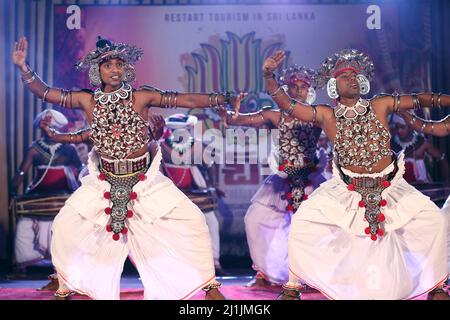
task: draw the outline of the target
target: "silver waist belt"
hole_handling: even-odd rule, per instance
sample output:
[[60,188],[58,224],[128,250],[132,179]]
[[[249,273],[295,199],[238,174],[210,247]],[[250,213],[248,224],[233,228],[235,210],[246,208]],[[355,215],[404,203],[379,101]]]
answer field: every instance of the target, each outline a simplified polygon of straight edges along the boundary
[[100,167],[104,170],[113,174],[119,175],[130,174],[143,170],[149,167],[151,162],[150,155],[151,154],[147,153],[142,156],[138,158],[130,159],[113,160],[102,158],[100,160]]

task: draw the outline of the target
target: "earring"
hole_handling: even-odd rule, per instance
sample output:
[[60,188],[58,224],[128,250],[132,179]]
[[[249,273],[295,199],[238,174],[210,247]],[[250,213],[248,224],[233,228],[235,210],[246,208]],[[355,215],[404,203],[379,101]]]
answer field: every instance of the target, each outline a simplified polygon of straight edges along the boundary
[[328,96],[332,99],[336,99],[340,96],[339,95],[337,91],[337,83],[336,78],[333,77],[329,79],[327,83],[327,92]]
[[96,64],[93,65],[92,64],[89,70],[89,76],[90,84],[94,87],[100,86],[101,84],[101,78],[99,70],[99,66]]
[[125,80],[126,82],[131,83],[135,81],[136,77],[136,72],[134,66],[130,64],[128,64],[125,71]]
[[370,83],[368,79],[363,75],[362,74],[358,74],[356,77],[360,87],[360,94],[363,95],[367,94],[370,90]]
[[306,101],[306,103],[312,105],[316,99],[316,92],[314,88],[313,87],[309,87],[307,96]]

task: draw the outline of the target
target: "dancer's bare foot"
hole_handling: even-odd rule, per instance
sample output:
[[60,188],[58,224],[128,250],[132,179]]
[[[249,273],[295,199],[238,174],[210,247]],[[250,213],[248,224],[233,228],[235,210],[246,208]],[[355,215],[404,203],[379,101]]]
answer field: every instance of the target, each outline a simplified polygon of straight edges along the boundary
[[294,284],[289,282],[282,285],[282,292],[278,295],[277,300],[301,300],[301,292],[302,286],[298,284]]
[[59,284],[57,279],[51,279],[47,284],[42,287],[36,290],[41,291],[56,291],[58,289],[59,285]]
[[202,288],[203,292],[204,290],[206,294],[205,296],[205,300],[227,300],[219,290],[220,286],[221,288],[221,283],[216,280],[214,280],[206,286]]
[[57,274],[55,273],[48,275],[48,279],[51,281],[39,289],[36,290],[40,291],[54,291],[58,290],[59,286]]
[[220,291],[216,288],[212,289],[211,289],[206,292],[205,300],[227,300]]
[[277,300],[301,300],[301,294],[299,290],[293,289],[285,289],[284,287],[282,292],[281,292],[277,298]]
[[255,278],[250,281],[250,282],[246,284],[246,287],[249,287],[257,289],[266,289],[272,286],[271,282],[268,281],[263,278],[259,277],[255,277]]
[[442,288],[438,288],[433,290],[428,293],[427,300],[450,300],[450,298],[449,293],[442,289]]

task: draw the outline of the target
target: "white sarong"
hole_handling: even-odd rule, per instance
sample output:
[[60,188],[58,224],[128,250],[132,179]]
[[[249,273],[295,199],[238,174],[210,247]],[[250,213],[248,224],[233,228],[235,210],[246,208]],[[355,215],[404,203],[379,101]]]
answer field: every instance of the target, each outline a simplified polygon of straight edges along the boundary
[[[291,219],[292,213],[285,209],[289,202],[281,197],[286,193],[291,190],[286,178],[281,177],[276,174],[273,174],[266,178],[262,185],[251,200],[252,203],[248,209],[244,219],[248,244],[253,266],[253,269],[260,272],[269,281],[274,284],[280,285],[286,282],[289,278],[288,267],[288,236],[291,225]],[[313,185],[305,187],[305,194],[309,195],[323,180],[317,178],[321,176],[315,173],[308,176]]]
[[[340,176],[336,166],[333,169],[333,178],[323,184],[310,195],[309,199],[303,202],[293,217],[289,239],[289,267],[291,272],[309,285],[319,290],[328,297],[334,299],[410,299],[426,293],[447,278],[447,221],[437,206],[403,179],[404,169],[403,153],[398,160],[399,170],[391,182],[391,185],[382,191],[382,198],[387,200],[387,206],[381,208],[386,218],[384,225],[385,234],[374,242],[364,231],[368,224],[364,219],[365,209],[358,206],[361,196],[356,192],[349,191]],[[363,175],[373,177],[386,175],[394,169],[392,164],[380,173]],[[344,173],[351,176],[362,176],[345,170]]]
[[87,295],[94,299],[120,299],[120,279],[125,259],[130,253],[145,288],[144,299],[187,299],[203,287],[215,280],[211,241],[203,213],[176,187],[171,180],[160,173],[161,153],[159,148],[146,174],[147,180],[138,182],[133,188],[139,197],[128,204],[134,215],[125,222],[129,232],[117,241],[112,240],[112,233],[105,231],[110,218],[103,210],[110,205],[110,200],[104,198],[104,192],[110,191],[110,183],[98,179],[98,156],[93,150],[89,157],[88,166],[89,174],[81,179],[82,185],[68,200],[54,220],[51,250],[53,262],[58,274],[71,289]]

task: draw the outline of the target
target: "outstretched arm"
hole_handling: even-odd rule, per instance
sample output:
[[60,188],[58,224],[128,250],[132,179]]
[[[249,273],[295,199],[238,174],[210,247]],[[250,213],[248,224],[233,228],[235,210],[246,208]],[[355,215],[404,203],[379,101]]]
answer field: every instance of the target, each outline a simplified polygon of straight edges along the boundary
[[70,133],[61,133],[52,128],[48,127],[51,121],[51,117],[47,117],[39,121],[39,126],[44,132],[47,137],[51,140],[55,142],[64,143],[73,143],[75,144],[85,142],[89,140],[91,131],[90,128],[83,129],[76,132]]
[[154,87],[148,86],[143,86],[135,92],[135,96],[142,100],[143,105],[165,108],[175,108],[179,107],[190,108],[220,108],[221,106],[233,104],[236,99],[236,97],[228,92],[224,94],[222,93],[212,93],[208,94],[198,93],[181,93],[173,91],[164,91]]
[[388,111],[389,113],[405,111],[411,109],[419,109],[424,107],[428,108],[443,107],[450,107],[450,95],[446,95],[433,93],[420,93],[416,94],[400,95],[384,96],[380,98],[375,98],[372,100],[377,100],[381,102]]
[[263,111],[261,110],[257,112],[251,113],[238,113],[236,116],[235,112],[225,110],[225,113],[221,112],[220,115],[226,122],[228,124],[239,126],[250,126],[258,128],[266,124],[271,124],[275,121],[272,120],[273,116],[271,113],[275,113],[272,111]]
[[[425,120],[410,113],[405,111],[404,111],[399,113],[399,114],[414,130],[419,131],[424,133],[442,137],[446,136],[450,134],[450,115],[439,121]],[[443,172],[444,181],[448,184],[450,179],[449,174],[449,168],[446,156],[446,154],[441,152],[441,151],[428,142],[426,142],[426,152],[439,161],[442,174]]]
[[93,95],[83,91],[73,91],[50,87],[27,65],[26,61],[28,44],[26,38],[22,36],[17,43],[16,41],[12,57],[13,63],[17,66],[21,73],[23,82],[33,94],[44,101],[61,106],[65,108],[80,108],[84,109],[89,103]]
[[218,113],[224,122],[225,128],[227,128],[228,124],[240,126],[250,126],[258,128],[265,124],[269,124],[270,123],[274,125],[278,125],[278,118],[274,115],[279,112],[270,111],[266,110],[261,110],[257,112],[251,113],[239,113],[240,105],[241,101],[245,98],[246,94],[241,93],[237,96],[233,105],[234,111],[229,111],[224,108],[217,110]]
[[274,72],[280,65],[284,61],[286,56],[284,51],[278,51],[264,61],[263,66],[263,74],[265,81],[267,91],[271,96],[280,108],[288,114],[305,122],[313,122],[320,126],[322,125],[325,118],[325,114],[329,108],[325,106],[311,106],[297,101],[290,98],[284,90],[278,85]]
[[[210,94],[192,93],[179,93],[177,102],[179,107],[192,108],[205,108],[212,107],[210,108],[219,107],[230,104],[234,101],[235,97],[228,93],[227,94],[217,93]],[[172,95],[172,101],[175,99],[176,93],[172,93],[167,98],[168,102]],[[164,95],[163,100],[166,99]]]
[[399,113],[409,125],[412,128],[417,131],[436,136],[444,137],[445,136],[450,135],[450,115],[447,115],[444,119],[437,121],[429,120],[425,120],[410,113],[405,111]]

